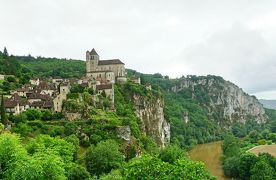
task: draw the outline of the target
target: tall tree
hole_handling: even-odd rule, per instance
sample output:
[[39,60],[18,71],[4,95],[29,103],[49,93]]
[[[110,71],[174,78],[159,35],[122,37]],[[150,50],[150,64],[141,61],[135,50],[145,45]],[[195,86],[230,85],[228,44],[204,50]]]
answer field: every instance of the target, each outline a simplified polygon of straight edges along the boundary
[[2,93],[1,100],[0,110],[1,116],[1,123],[6,124],[7,123],[7,119],[4,103],[4,97]]
[[6,47],[4,47],[4,52],[3,50],[4,57],[8,57],[9,55]]

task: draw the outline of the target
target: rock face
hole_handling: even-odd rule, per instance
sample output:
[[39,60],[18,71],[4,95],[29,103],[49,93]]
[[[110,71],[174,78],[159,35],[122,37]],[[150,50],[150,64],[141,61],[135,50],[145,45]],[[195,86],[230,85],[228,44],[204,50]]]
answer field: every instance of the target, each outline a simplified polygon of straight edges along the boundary
[[123,127],[118,127],[116,130],[119,138],[124,139],[126,141],[130,141],[131,137],[131,130],[129,126],[121,126]]
[[193,76],[189,76],[186,78],[182,78],[176,86],[172,87],[171,91],[178,92],[185,90],[191,93],[190,94],[191,98],[198,100],[208,111],[211,117],[217,116],[217,117],[221,118],[230,124],[234,122],[243,122],[243,123],[247,120],[251,119],[261,123],[265,122],[267,118],[265,114],[265,111],[262,105],[256,98],[245,93],[242,89],[230,82],[224,80],[220,77],[214,76],[203,76],[199,77]]
[[165,146],[170,140],[170,124],[165,120],[164,115],[163,109],[164,107],[164,103],[162,99],[158,98],[149,100],[144,97],[136,95],[134,95],[133,100],[134,98],[134,103],[136,111],[137,116],[140,118],[142,125],[142,132],[146,135],[151,137],[156,141],[158,145],[163,146]]

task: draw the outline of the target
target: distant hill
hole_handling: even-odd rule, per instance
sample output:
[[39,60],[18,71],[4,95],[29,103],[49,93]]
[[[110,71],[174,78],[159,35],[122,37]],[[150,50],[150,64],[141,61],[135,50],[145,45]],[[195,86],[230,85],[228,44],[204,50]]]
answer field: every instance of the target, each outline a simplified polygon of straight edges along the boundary
[[55,77],[60,76],[58,77],[67,78],[79,78],[85,75],[85,61],[68,59],[51,58],[41,57],[23,56],[15,56],[15,57],[19,63],[20,64],[24,67],[28,68],[33,74],[36,77],[51,77],[49,76]]
[[260,99],[259,101],[262,103],[265,108],[271,109],[275,109],[276,111],[276,100],[270,100]]

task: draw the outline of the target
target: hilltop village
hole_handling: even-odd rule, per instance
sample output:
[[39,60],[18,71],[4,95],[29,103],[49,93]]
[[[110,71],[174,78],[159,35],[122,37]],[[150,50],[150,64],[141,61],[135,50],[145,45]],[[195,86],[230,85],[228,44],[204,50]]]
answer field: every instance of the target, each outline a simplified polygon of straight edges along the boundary
[[[96,104],[99,100],[99,96],[103,95],[109,100],[111,105],[111,109],[114,108],[114,82],[124,83],[128,80],[126,76],[125,64],[119,59],[101,60],[95,49],[90,50],[86,52],[86,76],[79,79],[71,78],[73,79],[64,79],[60,77],[52,77],[47,79],[43,79],[37,78],[31,79],[29,83],[24,85],[20,88],[14,90],[9,94],[5,100],[4,105],[6,109],[6,112],[15,115],[19,114],[25,111],[30,108],[41,109],[46,109],[51,110],[55,112],[62,112],[63,104],[67,100],[67,96],[73,86],[80,86],[88,89],[93,93],[92,99]],[[135,83],[140,84],[140,79],[139,77],[128,79]],[[5,78],[3,75],[1,78]]]

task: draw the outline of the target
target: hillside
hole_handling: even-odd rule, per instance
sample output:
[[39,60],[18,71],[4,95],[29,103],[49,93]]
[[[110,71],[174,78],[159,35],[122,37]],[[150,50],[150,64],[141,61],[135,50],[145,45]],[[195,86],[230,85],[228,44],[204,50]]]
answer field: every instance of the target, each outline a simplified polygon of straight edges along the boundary
[[[106,175],[107,180],[114,176],[130,178],[139,177],[155,177],[157,172],[160,177],[183,176],[182,172],[187,176],[191,175],[196,179],[213,179],[205,169],[203,164],[194,162],[187,158],[183,149],[188,149],[196,144],[214,141],[223,139],[224,135],[231,132],[239,137],[243,137],[253,130],[259,132],[270,129],[275,131],[275,111],[263,108],[256,98],[245,93],[242,89],[218,76],[190,76],[174,79],[158,74],[144,74],[128,69],[128,81],[114,84],[114,105],[110,100],[108,96],[104,93],[78,82],[85,74],[85,65],[84,61],[24,56],[6,56],[2,55],[3,66],[0,66],[3,74],[7,75],[3,81],[1,88],[10,87],[4,91],[8,94],[11,90],[24,84],[24,76],[27,83],[30,78],[39,77],[50,83],[54,80],[47,77],[59,76],[71,80],[70,91],[63,102],[62,111],[54,112],[50,110],[30,108],[21,113],[7,117],[1,116],[8,119],[11,125],[11,132],[21,135],[23,142],[19,141],[16,137],[0,133],[0,143],[14,139],[16,146],[28,147],[27,149],[21,148],[21,151],[28,152],[27,159],[41,163],[41,152],[51,150],[44,143],[50,143],[56,154],[60,153],[60,146],[65,145],[70,151],[64,162],[70,162],[70,166],[60,164],[58,168],[63,169],[62,177],[69,177],[81,166],[82,175],[87,177],[92,176],[104,177],[106,173],[111,173]],[[102,164],[102,157],[106,157],[103,161],[114,162],[114,164]],[[140,76],[141,84],[132,80]],[[5,177],[17,177],[16,175],[11,176],[5,171]],[[148,173],[153,166],[158,168]],[[37,150],[35,146],[43,146]],[[32,91],[37,88],[34,84]],[[100,169],[98,165],[105,167]],[[145,172],[139,170],[145,168]],[[51,172],[51,176],[57,172]],[[68,170],[69,174],[63,173]]]
[[271,109],[275,109],[276,111],[276,100],[272,100],[261,99],[259,100],[261,104],[262,103],[265,108]]
[[[249,132],[252,128],[256,128],[261,123],[265,122],[267,117],[262,106],[255,97],[250,96],[244,92],[238,87],[232,83],[224,80],[223,78],[215,76],[189,76],[176,79],[169,79],[169,77],[158,74],[143,74],[132,70],[128,70],[128,77],[136,76],[141,77],[141,84],[151,84],[153,89],[161,92],[164,99],[164,117],[170,122],[171,128],[171,138],[173,142],[178,142],[184,146],[189,146],[194,144],[207,142],[221,139],[223,134],[231,127],[245,127],[242,134]],[[40,76],[45,77],[54,75],[61,75],[64,77],[79,77],[83,75],[85,71],[85,66],[84,61],[79,61],[51,58],[34,58],[29,56],[27,57],[18,57],[18,61],[21,65],[30,69],[34,76]],[[244,122],[248,122],[243,126]],[[54,73],[59,71],[59,74]]]
[[129,69],[128,75],[141,76],[141,82],[144,84],[150,83],[154,87],[160,87],[163,93],[165,102],[165,118],[170,121],[172,132],[172,141],[180,142],[183,146],[212,141],[220,139],[227,130],[232,129],[241,136],[246,135],[250,130],[259,128],[267,119],[264,108],[262,106],[255,97],[247,94],[241,89],[232,83],[224,80],[223,78],[215,76],[189,76],[176,79],[170,79],[167,77],[160,74],[148,75],[150,74],[143,74]]
[[64,78],[72,78],[76,77],[77,78],[82,77],[85,73],[85,61],[68,59],[49,58],[43,57],[35,57],[37,58],[30,56],[16,56],[17,61],[24,67],[28,69],[32,72],[34,76],[39,77],[50,77],[50,76],[54,77],[58,76]]

